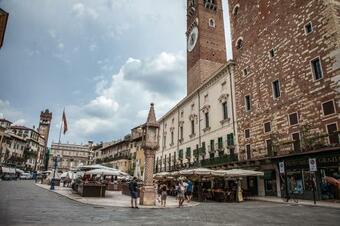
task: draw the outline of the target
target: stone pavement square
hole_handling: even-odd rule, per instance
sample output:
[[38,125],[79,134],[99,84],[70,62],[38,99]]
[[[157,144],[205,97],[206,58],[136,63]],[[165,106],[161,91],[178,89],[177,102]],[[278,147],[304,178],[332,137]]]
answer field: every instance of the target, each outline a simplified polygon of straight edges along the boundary
[[328,226],[338,226],[340,221],[340,210],[335,208],[316,207],[257,201],[250,201],[242,203],[201,203],[197,206],[185,208],[153,209],[136,209],[117,207],[103,207],[80,203],[60,195],[37,186],[31,181],[0,181],[0,225],[8,226],[17,225],[37,225],[42,226],[51,225],[55,226],[64,225],[111,225],[183,225],[188,226],[193,225],[197,226],[204,225],[227,225],[240,226],[269,225]]

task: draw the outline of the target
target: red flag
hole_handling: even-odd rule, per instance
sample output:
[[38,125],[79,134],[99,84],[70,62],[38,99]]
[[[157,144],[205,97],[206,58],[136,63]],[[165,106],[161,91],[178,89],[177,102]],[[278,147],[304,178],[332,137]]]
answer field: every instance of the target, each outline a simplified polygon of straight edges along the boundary
[[63,112],[62,120],[63,122],[63,126],[64,130],[63,128],[63,134],[65,134],[66,133],[68,129],[66,115],[64,110]]

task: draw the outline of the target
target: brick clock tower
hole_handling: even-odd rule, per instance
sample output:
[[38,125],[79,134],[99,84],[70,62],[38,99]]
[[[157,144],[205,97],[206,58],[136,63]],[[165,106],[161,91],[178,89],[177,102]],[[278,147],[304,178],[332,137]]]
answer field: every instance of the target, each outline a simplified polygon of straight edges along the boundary
[[187,0],[187,33],[186,31],[187,39],[187,93],[188,95],[196,89],[205,81],[213,75],[213,73],[226,63],[226,48],[224,26],[223,15],[222,0]]
[[52,112],[48,112],[50,111],[47,109],[45,111],[41,111],[40,117],[40,121],[38,131],[40,134],[45,140],[45,170],[47,170],[48,158],[46,161],[46,152],[47,150],[48,140],[50,128],[52,117]]
[[47,108],[44,113],[44,111],[41,112],[40,117],[40,121],[38,131],[40,134],[45,140],[45,146],[47,147],[48,140],[50,128],[50,126],[52,118],[52,112],[49,112],[49,111]]

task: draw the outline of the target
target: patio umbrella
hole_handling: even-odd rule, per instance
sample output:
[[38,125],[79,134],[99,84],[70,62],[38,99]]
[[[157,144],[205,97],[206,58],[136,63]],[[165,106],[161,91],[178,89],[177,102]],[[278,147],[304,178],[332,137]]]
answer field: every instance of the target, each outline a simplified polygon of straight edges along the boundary
[[141,173],[140,165],[138,160],[136,160],[136,164],[134,172],[134,177],[138,178],[136,179],[141,179],[142,176]]
[[117,169],[112,168],[98,164],[93,164],[95,165],[91,165],[79,166],[78,169],[79,170],[83,171],[97,169],[105,169],[110,170],[117,171]]
[[170,174],[169,172],[159,172],[161,173],[157,173],[152,176],[156,179],[159,178],[164,178],[171,175]]
[[16,173],[20,173],[20,174],[24,173],[24,171],[19,169],[15,169]]
[[236,177],[253,176],[263,176],[264,174],[263,172],[250,170],[237,169],[234,169],[230,170],[215,170],[212,174],[215,176],[232,177]]
[[204,168],[197,168],[195,169],[187,169],[179,171],[179,175],[183,175],[184,176],[189,175],[204,176],[208,176],[213,175],[211,174],[215,171],[210,169]]
[[109,170],[105,169],[92,169],[94,170],[90,170],[86,172],[85,171],[85,175],[98,175],[113,176],[118,176],[120,175],[120,171],[116,170],[118,171]]

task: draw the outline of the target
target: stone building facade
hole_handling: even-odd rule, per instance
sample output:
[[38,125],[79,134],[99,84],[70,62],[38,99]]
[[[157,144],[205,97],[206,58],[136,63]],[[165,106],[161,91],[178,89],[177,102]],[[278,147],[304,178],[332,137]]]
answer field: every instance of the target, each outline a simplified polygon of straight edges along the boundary
[[237,132],[236,128],[235,113],[232,108],[235,102],[233,95],[233,79],[231,75],[233,70],[234,65],[230,62],[223,67],[204,83],[194,92],[185,98],[159,120],[160,124],[160,147],[156,154],[156,171],[168,171],[200,165],[206,167],[211,167],[221,162],[232,162],[237,161],[238,150],[235,136]]
[[222,162],[233,162],[238,160],[238,149],[235,137],[237,133],[234,107],[235,101],[233,93],[235,88],[233,79],[234,63],[226,61],[226,50],[222,4],[221,0],[208,1],[206,0],[189,0],[187,3],[187,65],[188,63],[187,72],[188,95],[160,119],[160,147],[156,154],[155,171],[168,171],[200,165],[207,167],[211,167]]
[[50,112],[47,108],[45,111],[41,111],[40,116],[40,118],[38,130],[39,133],[43,138],[45,142],[44,147],[45,145],[45,148],[43,154],[42,159],[44,159],[45,170],[47,170],[48,159],[46,159],[48,149],[47,148],[49,135],[52,118],[52,112]]
[[[232,40],[235,63],[236,109],[237,113],[240,149],[240,158],[243,160],[259,158],[274,154],[273,151],[280,153],[276,154],[288,154],[294,150],[299,151],[298,143],[302,140],[302,127],[311,125],[311,133],[325,134],[338,131],[340,123],[339,113],[340,107],[340,91],[339,87],[340,75],[340,54],[339,5],[338,1],[295,0],[289,1],[279,0],[268,3],[267,1],[254,2],[245,0],[230,0],[229,4],[232,29]],[[271,147],[279,141],[288,143],[287,145],[276,150]],[[297,142],[290,145],[289,141],[295,141]],[[331,137],[332,142],[338,140]]]
[[[339,87],[340,75],[340,52],[339,1],[327,0],[288,0],[264,1],[230,0],[229,5],[232,36],[232,42],[235,65],[235,91],[238,138],[240,149],[240,161],[236,167],[256,169],[265,172],[265,176],[261,178],[248,178],[248,190],[257,195],[281,195],[286,192],[282,188],[283,180],[278,168],[278,163],[282,161],[286,166],[289,188],[295,180],[301,189],[300,198],[312,199],[312,177],[316,177],[317,185],[316,190],[318,199],[329,197],[322,193],[321,187],[325,176],[335,177],[340,174],[339,129],[340,91]],[[314,174],[310,172],[308,164],[309,158],[315,158],[318,165],[318,171]]]
[[58,163],[58,171],[62,171],[64,172],[72,170],[75,170],[78,166],[83,165],[88,165],[90,153],[90,145],[88,144],[66,144],[52,143],[51,148],[50,156],[48,165],[50,170],[54,167],[53,157],[59,155],[61,158],[61,162]]
[[4,137],[2,144],[3,153],[2,157],[2,161],[8,164],[14,164],[18,166],[26,168],[28,170],[39,170],[42,168],[43,164],[41,157],[44,151],[44,139],[40,135],[35,129],[28,128],[24,126],[18,126],[14,125],[9,127],[5,130]]

